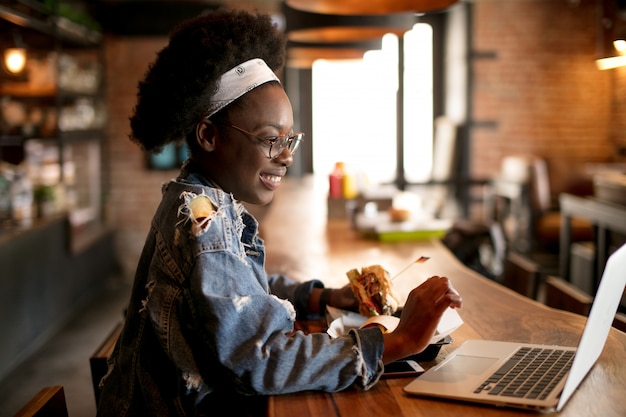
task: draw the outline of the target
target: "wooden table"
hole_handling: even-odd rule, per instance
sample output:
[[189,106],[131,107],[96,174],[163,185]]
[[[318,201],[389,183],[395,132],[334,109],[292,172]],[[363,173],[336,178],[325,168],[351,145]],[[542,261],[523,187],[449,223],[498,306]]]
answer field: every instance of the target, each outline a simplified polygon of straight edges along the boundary
[[[344,220],[325,220],[325,184],[306,179],[285,181],[267,214],[261,221],[261,230],[267,245],[268,260],[267,265],[268,272],[284,272],[301,279],[320,278],[329,286],[341,286],[348,282],[344,272],[352,268],[380,263],[393,275],[420,256],[430,256],[430,260],[423,264],[415,264],[393,283],[403,297],[420,280],[432,275],[444,275],[450,278],[463,297],[464,305],[459,312],[466,323],[452,334],[453,344],[443,347],[437,359],[425,367],[432,366],[467,339],[492,339],[576,346],[585,322],[585,317],[549,308],[485,278],[464,266],[438,241],[407,242],[384,244],[363,238]],[[528,412],[408,396],[402,390],[411,379],[384,379],[368,391],[352,389],[336,393],[309,392],[269,397],[268,409],[269,417],[390,416],[493,416],[528,415]],[[622,417],[626,415],[626,334],[612,329],[602,355],[559,416],[583,416]]]
[[611,241],[611,232],[626,234],[626,207],[591,197],[583,197],[562,193],[559,197],[559,204],[562,222],[560,230],[560,260],[559,275],[566,280],[570,281],[571,237],[571,218],[576,217],[585,219],[592,223],[595,233],[594,251],[593,288],[597,288],[609,255],[609,245]]

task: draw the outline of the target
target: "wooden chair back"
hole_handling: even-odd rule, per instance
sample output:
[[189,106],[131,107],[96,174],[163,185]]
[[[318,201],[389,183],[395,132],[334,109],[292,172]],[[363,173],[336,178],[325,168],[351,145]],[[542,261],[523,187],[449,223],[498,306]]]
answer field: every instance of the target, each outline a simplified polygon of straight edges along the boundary
[[[593,301],[593,297],[572,284],[559,277],[553,276],[548,276],[545,281],[545,287],[546,295],[545,304],[551,307],[568,311],[587,316],[590,312]],[[622,332],[626,332],[626,313],[618,312],[614,318],[612,326]]]
[[[511,250],[529,254],[538,251],[544,251],[553,252],[558,249],[560,235],[561,219],[557,201],[553,201],[551,186],[551,179],[546,159],[530,154],[506,155],[502,160],[499,174],[491,181],[485,207],[486,218],[501,223]],[[575,217],[571,222],[571,235],[572,241],[584,241],[593,239],[593,228],[589,221]]]
[[533,299],[536,299],[541,278],[540,269],[539,264],[522,254],[514,252],[509,252],[506,256],[504,267],[503,276],[501,280],[502,284],[521,294]]
[[568,311],[587,316],[591,308],[593,297],[570,283],[559,277],[553,276],[548,276],[545,281],[545,289],[546,297],[545,302],[548,306]]
[[68,417],[68,411],[63,386],[59,385],[44,388],[40,391],[16,413],[14,417]]
[[108,370],[108,359],[113,351],[113,350],[122,330],[123,325],[120,321],[107,336],[96,350],[90,357],[90,365],[94,394],[97,407],[99,402],[100,392],[101,391],[99,386],[102,379],[106,374]]

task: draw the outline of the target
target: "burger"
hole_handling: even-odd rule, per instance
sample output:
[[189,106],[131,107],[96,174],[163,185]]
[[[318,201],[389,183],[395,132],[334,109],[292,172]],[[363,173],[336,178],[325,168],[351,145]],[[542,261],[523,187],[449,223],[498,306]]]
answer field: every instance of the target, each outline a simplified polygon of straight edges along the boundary
[[360,272],[356,269],[352,269],[346,273],[352,290],[358,302],[360,314],[366,317],[381,315],[392,315],[398,308],[398,301],[396,297],[393,293],[389,274],[381,265],[374,265],[366,267],[362,267]]

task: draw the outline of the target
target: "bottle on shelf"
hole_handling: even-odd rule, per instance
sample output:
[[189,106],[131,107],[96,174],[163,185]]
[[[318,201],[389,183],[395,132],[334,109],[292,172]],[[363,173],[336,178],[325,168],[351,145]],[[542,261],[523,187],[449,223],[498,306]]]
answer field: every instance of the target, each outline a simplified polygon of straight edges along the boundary
[[12,218],[16,225],[21,226],[31,226],[33,219],[33,187],[24,169],[17,169],[11,185],[10,193],[11,195],[11,202]]

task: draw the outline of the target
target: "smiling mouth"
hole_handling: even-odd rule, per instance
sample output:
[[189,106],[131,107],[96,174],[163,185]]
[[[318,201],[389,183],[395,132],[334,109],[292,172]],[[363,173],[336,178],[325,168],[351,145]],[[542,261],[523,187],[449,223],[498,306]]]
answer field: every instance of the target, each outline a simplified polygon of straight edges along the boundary
[[282,179],[282,176],[270,175],[266,174],[262,174],[261,176],[261,180],[271,189],[275,189],[279,187]]

